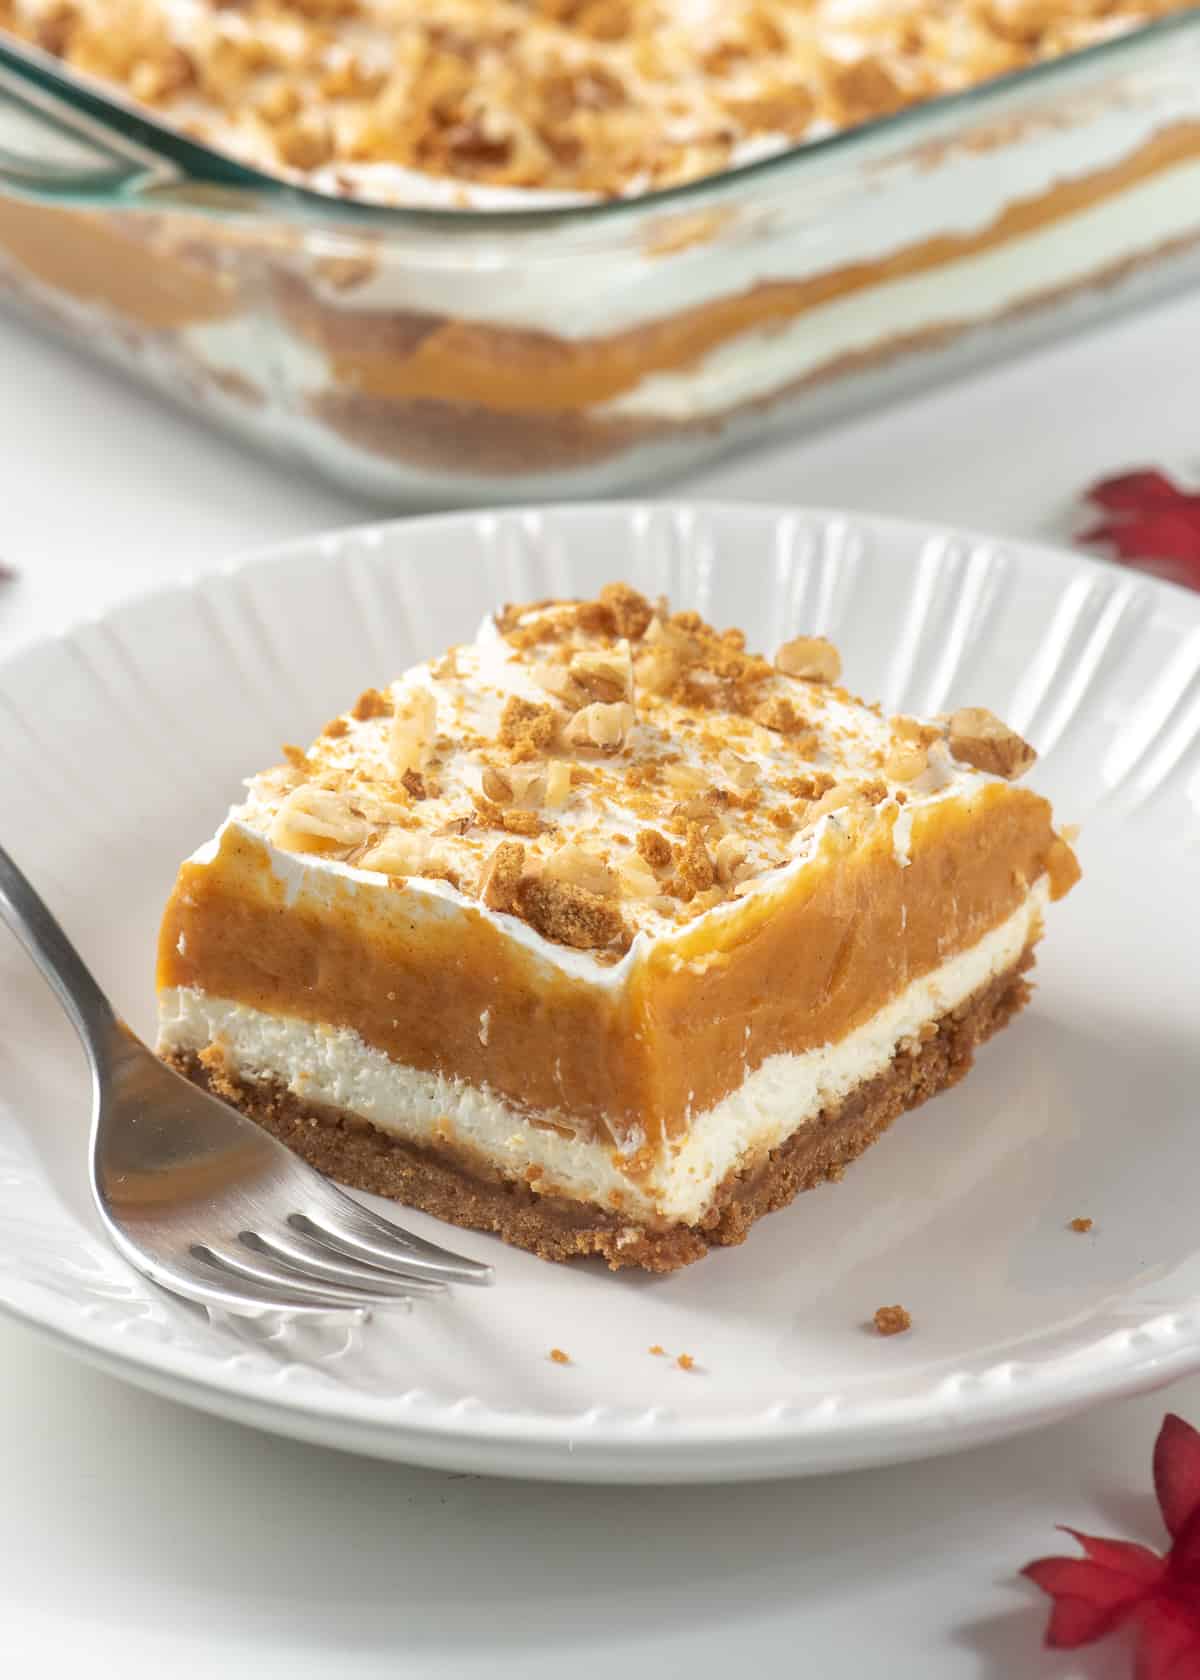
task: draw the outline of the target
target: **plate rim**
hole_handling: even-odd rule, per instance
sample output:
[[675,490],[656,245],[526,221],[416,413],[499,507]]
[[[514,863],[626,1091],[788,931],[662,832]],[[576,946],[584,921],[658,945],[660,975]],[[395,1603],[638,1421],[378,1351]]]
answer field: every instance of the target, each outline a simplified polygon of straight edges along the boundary
[[[1098,1332],[1085,1346],[1024,1367],[1019,1353],[966,1377],[952,1394],[934,1377],[912,1394],[835,1413],[807,1404],[698,1417],[649,1411],[650,1427],[603,1428],[603,1406],[568,1415],[437,1404],[436,1415],[386,1415],[387,1402],[342,1388],[293,1390],[189,1348],[151,1341],[132,1344],[50,1300],[22,1306],[0,1274],[0,1313],[120,1378],[200,1408],[299,1438],[416,1464],[558,1480],[619,1482],[722,1481],[821,1473],[932,1456],[1034,1428],[1094,1403],[1146,1390],[1200,1367],[1200,1296],[1104,1332],[1102,1309],[1088,1315]],[[207,581],[280,566],[301,555],[329,556],[349,542],[382,543],[431,526],[476,529],[482,521],[631,519],[650,515],[745,520],[768,525],[786,518],[822,525],[843,521],[877,538],[923,546],[936,541],[1011,550],[1062,575],[1095,574],[1140,582],[1200,627],[1200,598],[1177,584],[1074,548],[945,523],[805,504],[676,497],[561,503],[457,511],[366,521],[238,551],[223,561],[130,592],[20,642],[0,658],[0,675],[16,674],[46,648],[163,598],[192,595]],[[29,1171],[54,1196],[34,1158]]]

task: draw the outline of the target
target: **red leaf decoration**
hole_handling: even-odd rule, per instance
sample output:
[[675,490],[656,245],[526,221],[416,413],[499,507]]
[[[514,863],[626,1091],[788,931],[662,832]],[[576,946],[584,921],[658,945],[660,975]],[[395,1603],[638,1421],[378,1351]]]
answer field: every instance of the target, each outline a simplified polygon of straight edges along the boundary
[[1165,1558],[1134,1542],[1097,1537],[1066,1529],[1083,1549],[1084,1557],[1055,1557],[1036,1560],[1022,1572],[1054,1601],[1044,1643],[1055,1648],[1077,1648],[1100,1639],[1131,1620],[1137,1627],[1136,1680],[1200,1680],[1200,1433],[1172,1413],[1164,1421],[1154,1450],[1154,1477],[1157,1494],[1173,1544]]
[[1070,1534],[1083,1548],[1089,1559],[1115,1574],[1122,1575],[1142,1587],[1157,1585],[1165,1570],[1164,1560],[1149,1548],[1138,1543],[1094,1537],[1065,1526],[1063,1531]]
[[1097,483],[1087,493],[1087,499],[1103,511],[1105,518],[1076,536],[1080,543],[1111,546],[1121,560],[1137,568],[1158,572],[1188,586],[1200,589],[1200,493],[1181,490],[1162,471],[1148,469],[1124,474]]
[[1180,491],[1165,474],[1158,470],[1149,469],[1129,473],[1101,481],[1088,492],[1088,498],[1109,511],[1143,512],[1155,508],[1167,508],[1176,506],[1180,503],[1200,503],[1200,496]]
[[1151,1603],[1138,1612],[1139,1638],[1134,1680],[1197,1680],[1200,1675],[1200,1628],[1189,1619],[1177,1616],[1167,1608]]
[[1153,1468],[1155,1491],[1167,1530],[1176,1539],[1200,1509],[1200,1434],[1189,1424],[1175,1414],[1166,1414],[1154,1449]]

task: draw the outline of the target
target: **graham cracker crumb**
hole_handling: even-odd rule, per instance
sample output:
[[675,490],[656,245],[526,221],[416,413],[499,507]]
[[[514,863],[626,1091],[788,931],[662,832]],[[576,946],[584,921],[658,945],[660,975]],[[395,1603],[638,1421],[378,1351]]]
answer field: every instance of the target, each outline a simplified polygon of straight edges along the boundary
[[550,1349],[549,1357],[550,1361],[559,1365],[568,1365],[572,1363],[570,1357],[565,1351],[557,1347]]
[[912,1326],[911,1316],[905,1307],[898,1305],[878,1307],[873,1316],[873,1324],[876,1331],[882,1336],[891,1336],[907,1332]]
[[654,1344],[649,1347],[648,1351],[652,1356],[659,1357],[665,1356],[665,1350],[663,1346],[659,1344]]
[[545,876],[527,876],[519,882],[516,895],[520,912],[529,923],[547,939],[579,949],[593,949],[617,945],[627,947],[630,937],[621,914],[609,902],[584,888]]
[[654,616],[653,608],[648,600],[629,585],[620,582],[607,585],[601,590],[599,598],[602,604],[609,608],[617,635],[633,641],[642,638]]
[[687,824],[686,841],[677,863],[677,880],[692,894],[705,891],[712,887],[716,878],[715,867],[705,844],[703,827],[699,822],[691,821]]
[[373,718],[390,715],[393,709],[391,699],[376,688],[368,688],[359,697],[351,711],[351,716],[358,721],[366,721]]
[[552,705],[531,702],[513,694],[505,703],[500,722],[499,738],[501,745],[511,748],[528,747],[542,752],[553,741],[557,728],[557,717]]
[[677,1358],[676,1363],[679,1369],[689,1372],[695,1370],[695,1360],[690,1354],[682,1353]]
[[1085,1216],[1082,1216],[1071,1219],[1069,1227],[1072,1231],[1079,1233],[1087,1233],[1092,1231],[1094,1223],[1092,1218]]
[[644,828],[639,830],[636,842],[637,850],[641,857],[654,869],[666,868],[671,862],[673,854],[671,846],[664,836],[654,829]]
[[808,727],[807,719],[797,711],[789,699],[781,695],[774,695],[756,707],[752,714],[754,721],[766,728],[781,734],[794,734]]
[[510,912],[514,907],[516,891],[524,869],[525,849],[518,841],[502,841],[495,847],[488,860],[479,884],[479,897],[487,907],[503,912]]
[[536,811],[506,810],[501,813],[500,820],[501,825],[506,831],[528,837],[534,836],[541,832],[543,825]]

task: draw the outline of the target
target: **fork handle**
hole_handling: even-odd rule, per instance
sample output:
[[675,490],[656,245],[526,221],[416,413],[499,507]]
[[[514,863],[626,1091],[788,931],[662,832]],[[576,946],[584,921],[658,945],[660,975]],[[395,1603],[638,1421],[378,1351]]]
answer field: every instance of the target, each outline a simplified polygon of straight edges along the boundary
[[13,931],[58,996],[95,1065],[103,1066],[118,1028],[117,1017],[103,992],[40,895],[2,847],[0,847],[0,919]]

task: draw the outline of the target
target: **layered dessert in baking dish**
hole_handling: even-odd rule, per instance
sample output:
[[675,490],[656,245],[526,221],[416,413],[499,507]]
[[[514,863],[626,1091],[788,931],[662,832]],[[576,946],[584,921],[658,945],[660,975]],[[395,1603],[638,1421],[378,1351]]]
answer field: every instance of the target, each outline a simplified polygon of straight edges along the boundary
[[[1074,321],[1156,276],[1181,276],[1200,231],[1200,69],[1191,31],[1160,39],[1137,27],[1183,7],[1168,0],[852,0],[291,0],[0,0],[0,27],[54,55],[74,73],[276,179],[379,210],[375,220],[298,223],[258,191],[259,218],[77,212],[70,239],[60,237],[63,210],[0,199],[0,263],[80,334],[114,323],[150,375],[186,374],[193,397],[369,492],[457,498],[611,488],[701,456],[784,417],[815,419],[894,390],[896,382],[1029,338],[1037,322]],[[842,153],[823,144],[922,104],[927,110]],[[387,219],[387,209],[437,211],[437,223]],[[1046,66],[1075,56],[1075,79],[1046,80]],[[1133,32],[1118,55],[1077,56]],[[955,107],[946,97],[987,86],[987,98]]]
[[797,636],[766,659],[746,650],[743,637],[614,585],[594,600],[507,607],[475,641],[362,696],[311,745],[255,779],[214,840],[183,865],[163,923],[159,954],[160,1052],[335,1177],[558,1259],[600,1254],[612,1265],[671,1270],[744,1237],[752,1222],[822,1180],[833,1179],[899,1115],[963,1076],[978,1045],[1020,1009],[1047,905],[1074,884],[1078,866],[1043,797],[1013,784],[1033,764],[1034,750],[984,708],[935,717],[887,716],[842,688],[837,651],[821,638]]

